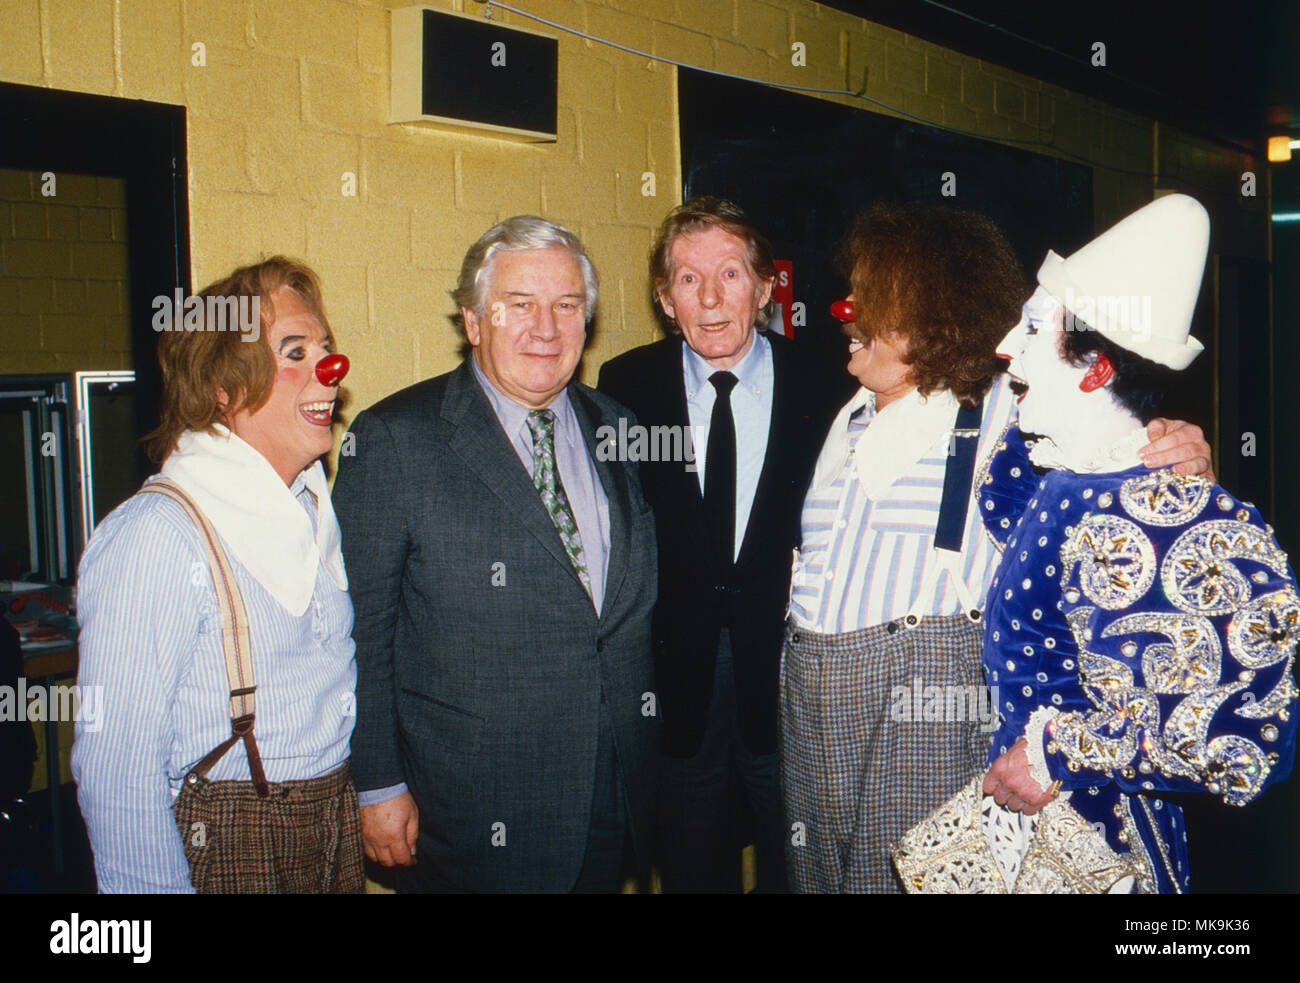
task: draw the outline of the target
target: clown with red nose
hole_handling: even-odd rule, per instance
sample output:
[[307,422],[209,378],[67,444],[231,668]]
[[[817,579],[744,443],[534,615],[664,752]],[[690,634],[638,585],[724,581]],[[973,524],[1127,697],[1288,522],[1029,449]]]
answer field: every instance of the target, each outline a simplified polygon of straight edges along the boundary
[[[886,847],[955,793],[981,779],[988,766],[989,736],[1007,705],[983,685],[983,617],[1001,553],[983,527],[980,496],[990,464],[1018,419],[1015,390],[996,358],[997,344],[1021,313],[1025,279],[1009,240],[985,215],[932,205],[877,203],[855,220],[840,252],[851,293],[830,308],[847,339],[847,370],[861,385],[831,423],[803,503],[801,541],[792,566],[788,632],[782,667],[783,776],[787,820],[803,822],[808,847],[787,852],[792,884],[801,892],[889,892],[913,888],[917,879],[894,872]],[[1210,454],[1197,428],[1174,421],[1152,421],[1151,461],[1201,472]],[[957,721],[921,705],[933,693],[967,693],[969,707]],[[997,542],[1003,543],[1027,502],[1017,499],[1015,514],[997,514]],[[1023,450],[1015,475],[1034,473]]]
[[[79,571],[79,683],[96,689],[116,710],[103,728],[78,726],[71,763],[94,857],[97,889],[104,893],[359,893],[364,887],[359,811],[349,769],[356,689],[354,618],[338,525],[322,460],[333,445],[333,422],[349,359],[337,352],[317,276],[301,262],[278,256],[238,269],[203,290],[194,330],[164,333],[157,345],[162,378],[158,426],[145,440],[160,472],[101,521],[90,537]],[[230,303],[259,310],[258,333],[231,332],[204,317]],[[186,832],[202,827],[202,843]]]

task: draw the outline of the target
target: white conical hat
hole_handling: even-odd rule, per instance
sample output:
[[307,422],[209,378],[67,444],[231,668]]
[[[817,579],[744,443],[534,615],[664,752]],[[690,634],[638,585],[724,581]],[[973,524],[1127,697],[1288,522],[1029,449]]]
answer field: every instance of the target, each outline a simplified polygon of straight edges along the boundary
[[1192,197],[1172,193],[1140,208],[1065,259],[1050,250],[1038,273],[1037,281],[1062,303],[1067,311],[1109,340],[1145,358],[1180,371],[1187,367],[1204,346],[1188,334],[1208,252],[1209,218],[1205,208]]

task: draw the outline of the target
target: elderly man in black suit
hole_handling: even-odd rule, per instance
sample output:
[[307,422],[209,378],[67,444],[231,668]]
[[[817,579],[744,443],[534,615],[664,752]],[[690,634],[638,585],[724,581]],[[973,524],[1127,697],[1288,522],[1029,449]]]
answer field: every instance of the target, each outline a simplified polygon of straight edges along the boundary
[[786,890],[777,725],[779,669],[793,548],[797,545],[800,509],[817,453],[843,394],[837,375],[816,371],[791,341],[756,330],[770,298],[776,272],[770,245],[735,204],[702,196],[674,209],[664,221],[652,251],[651,270],[655,298],[674,335],[618,356],[603,365],[597,387],[632,409],[643,427],[692,428],[694,454],[642,462],[642,484],[655,513],[659,545],[659,602],[654,621],[655,659],[664,727],[658,867],[666,892],[739,892],[744,803],[753,815],[759,892]]
[[572,381],[596,301],[596,273],[575,235],[543,219],[521,215],[494,226],[468,250],[454,295],[472,355],[455,371],[399,391],[359,415],[352,427],[354,456],[342,456],[334,494],[356,613],[358,684],[352,767],[360,798],[366,854],[380,864],[397,866],[398,891],[611,891],[617,888],[628,843],[645,869],[653,821],[658,724],[650,649],[651,613],[656,595],[656,531],[634,466],[598,455],[597,432],[627,413],[612,400]]

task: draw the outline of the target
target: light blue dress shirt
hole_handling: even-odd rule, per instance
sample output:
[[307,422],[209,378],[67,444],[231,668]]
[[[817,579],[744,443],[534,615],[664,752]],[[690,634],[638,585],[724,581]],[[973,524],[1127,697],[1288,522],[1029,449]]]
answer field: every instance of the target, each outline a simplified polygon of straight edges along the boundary
[[[730,398],[736,437],[736,498],[734,542],[735,560],[739,555],[765,457],[771,422],[774,380],[771,345],[761,332],[755,332],[754,340],[745,356],[730,370],[738,379]],[[708,438],[717,391],[708,380],[717,370],[682,340],[682,357],[689,421],[694,436],[697,476],[702,494],[704,489]]]
[[[137,494],[112,512],[94,531],[79,567],[79,686],[99,687],[101,711],[96,722],[78,721],[71,760],[79,803],[90,837],[99,889],[103,893],[192,893],[190,873],[172,808],[186,771],[230,735],[229,693],[215,593],[198,530],[179,504],[159,494]],[[294,618],[227,550],[247,610],[257,688],[255,734],[268,781],[278,782],[316,778],[333,772],[347,760],[355,716],[355,668],[352,601],[319,567],[310,604],[302,615]],[[236,744],[207,774],[211,781],[251,779],[243,744]],[[316,525],[316,502],[300,476],[290,490]]]

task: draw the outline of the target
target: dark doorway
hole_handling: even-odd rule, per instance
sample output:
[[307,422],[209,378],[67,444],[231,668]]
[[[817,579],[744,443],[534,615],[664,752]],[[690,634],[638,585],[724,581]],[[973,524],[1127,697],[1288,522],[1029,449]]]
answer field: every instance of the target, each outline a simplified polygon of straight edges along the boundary
[[[0,527],[0,567],[5,615],[21,631],[52,627],[63,634],[57,638],[23,641],[21,675],[47,684],[76,672],[74,581],[82,544],[96,521],[135,490],[151,470],[138,439],[157,424],[161,380],[156,365],[157,335],[152,328],[153,298],[190,290],[185,109],[180,107],[0,83],[0,205],[8,235],[0,235],[0,377],[0,501],[6,516]],[[72,722],[48,720],[40,730],[34,786],[14,801],[0,801],[0,891],[92,890],[94,883],[88,844],[73,803],[67,759]]]
[[[126,258],[128,275],[126,307],[135,380],[134,427],[138,438],[156,425],[161,380],[156,365],[157,336],[151,326],[154,296],[172,296],[176,288],[191,289],[187,189],[186,122],[184,107],[0,83],[0,168],[54,175],[119,179],[125,189]],[[152,470],[138,449],[132,470],[140,481]]]
[[[986,213],[1006,232],[1030,280],[1049,247],[1068,253],[1093,237],[1092,170],[1078,164],[766,86],[681,69],[678,83],[684,195],[719,195],[739,203],[771,241],[778,258],[792,261],[794,302],[803,302],[807,320],[804,329],[795,328],[795,342],[815,347],[827,362],[828,382],[845,384],[846,397],[857,386],[844,370],[846,342],[827,312],[829,304],[847,291],[834,263],[836,247],[857,212],[876,201],[945,203]],[[948,174],[956,196],[941,195]]]

